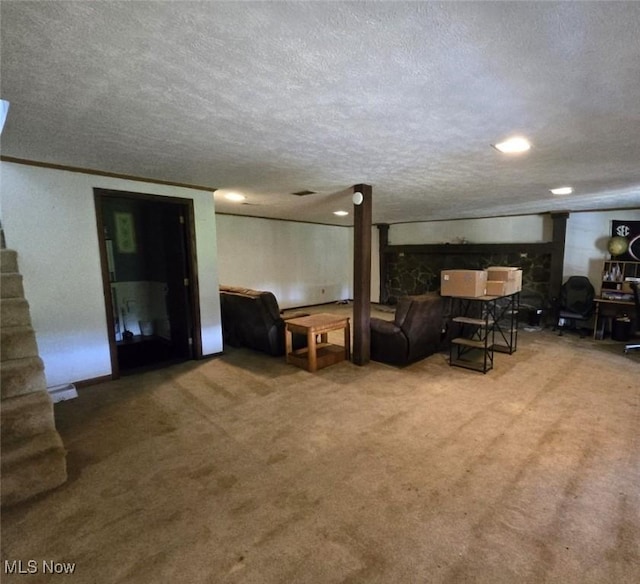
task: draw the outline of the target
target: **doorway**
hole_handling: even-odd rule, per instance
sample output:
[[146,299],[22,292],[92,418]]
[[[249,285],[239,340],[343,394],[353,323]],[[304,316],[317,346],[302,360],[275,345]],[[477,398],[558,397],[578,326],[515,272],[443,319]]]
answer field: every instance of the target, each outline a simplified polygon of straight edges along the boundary
[[173,363],[202,357],[195,244],[193,200],[115,191],[95,188],[94,192],[106,312],[113,377],[150,368],[161,367]]

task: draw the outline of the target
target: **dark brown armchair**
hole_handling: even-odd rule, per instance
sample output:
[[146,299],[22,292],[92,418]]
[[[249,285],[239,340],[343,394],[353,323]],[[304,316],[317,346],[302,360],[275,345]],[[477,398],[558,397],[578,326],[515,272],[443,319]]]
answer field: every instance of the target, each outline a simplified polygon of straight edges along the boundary
[[444,301],[438,293],[431,293],[417,296],[408,296],[400,298],[397,305],[394,321],[387,321],[376,318],[371,318],[371,360],[397,365],[404,365],[426,357],[438,351],[440,347],[443,328],[444,310]]
[[[252,290],[238,287],[220,286],[220,299],[223,340],[225,344],[236,347],[245,347],[264,352],[274,356],[285,355],[285,319],[281,316],[277,300],[272,292]],[[298,349],[306,346],[306,337],[299,335],[294,335],[293,340],[294,349]],[[306,313],[297,313],[287,317],[306,316]]]

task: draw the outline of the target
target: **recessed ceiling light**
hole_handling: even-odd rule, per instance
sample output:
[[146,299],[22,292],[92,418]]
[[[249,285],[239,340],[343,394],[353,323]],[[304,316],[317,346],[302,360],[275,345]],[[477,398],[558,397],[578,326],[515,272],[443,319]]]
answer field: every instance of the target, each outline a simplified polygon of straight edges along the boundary
[[346,216],[349,214],[348,212],[343,210],[338,210],[340,211],[334,211],[334,215],[341,216]]
[[573,188],[568,186],[566,187],[562,187],[551,189],[550,190],[551,193],[555,195],[568,195],[573,193]]
[[226,199],[231,201],[234,202],[239,202],[243,201],[247,198],[246,197],[239,193],[231,192],[224,195]]
[[505,153],[509,154],[520,153],[528,151],[531,147],[530,142],[526,138],[522,137],[512,137],[512,138],[496,144],[492,146],[499,151]]

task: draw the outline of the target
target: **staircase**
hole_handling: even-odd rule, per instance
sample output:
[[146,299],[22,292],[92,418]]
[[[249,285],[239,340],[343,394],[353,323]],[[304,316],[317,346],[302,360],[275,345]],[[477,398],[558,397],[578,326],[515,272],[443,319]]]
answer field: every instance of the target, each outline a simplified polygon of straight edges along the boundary
[[59,486],[67,480],[66,463],[66,452],[55,426],[52,402],[46,388],[43,363],[39,356],[28,304],[24,297],[22,277],[18,271],[17,252],[5,248],[4,234],[0,231],[1,246],[0,321],[1,361],[0,376],[1,390],[0,411],[1,433],[1,504],[5,506],[19,502]]

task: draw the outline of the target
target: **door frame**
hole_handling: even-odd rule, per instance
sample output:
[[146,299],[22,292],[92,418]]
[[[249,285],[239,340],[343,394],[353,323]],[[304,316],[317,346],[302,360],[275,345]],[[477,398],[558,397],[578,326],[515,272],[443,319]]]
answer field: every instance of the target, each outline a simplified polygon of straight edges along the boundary
[[184,213],[184,226],[186,237],[186,267],[189,273],[189,287],[188,300],[190,305],[193,360],[203,358],[202,344],[199,285],[197,264],[194,199],[114,190],[95,187],[93,191],[96,214],[96,219],[104,298],[112,374],[112,379],[118,379],[120,375],[115,334],[115,322],[113,314],[113,301],[106,249],[106,240],[104,230],[104,217],[101,203],[107,198],[118,198],[181,206]]

